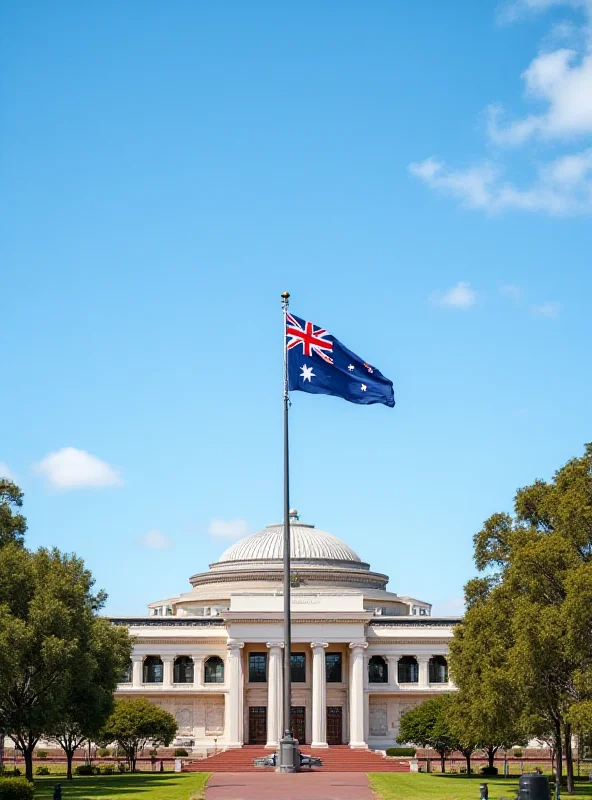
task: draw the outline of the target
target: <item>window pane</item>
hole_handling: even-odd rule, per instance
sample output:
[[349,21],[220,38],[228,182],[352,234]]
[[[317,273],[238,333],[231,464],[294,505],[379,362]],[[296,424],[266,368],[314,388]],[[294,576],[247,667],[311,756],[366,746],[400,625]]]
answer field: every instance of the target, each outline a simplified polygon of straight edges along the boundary
[[341,653],[332,653],[328,652],[326,655],[326,682],[331,683],[342,682],[342,657]]
[[249,682],[266,682],[267,679],[266,672],[267,653],[249,653]]
[[224,663],[220,657],[211,657],[205,661],[205,683],[224,683]]
[[373,656],[369,662],[369,682],[374,683],[387,683],[388,681],[387,667],[383,658],[379,656]]
[[291,678],[292,682],[306,682],[305,666],[306,660],[304,653],[292,653],[291,658]]

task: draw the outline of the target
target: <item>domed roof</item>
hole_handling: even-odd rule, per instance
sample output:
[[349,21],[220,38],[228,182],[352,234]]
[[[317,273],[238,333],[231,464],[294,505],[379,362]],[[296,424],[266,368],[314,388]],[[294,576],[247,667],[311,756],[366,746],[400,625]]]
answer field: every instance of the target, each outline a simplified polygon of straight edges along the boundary
[[[311,561],[341,561],[363,563],[355,551],[333,534],[317,529],[312,525],[299,522],[296,515],[292,512],[290,529],[291,533],[291,559]],[[263,530],[241,540],[227,549],[220,558],[218,563],[256,560],[260,561],[279,560],[283,559],[283,524],[269,525]]]

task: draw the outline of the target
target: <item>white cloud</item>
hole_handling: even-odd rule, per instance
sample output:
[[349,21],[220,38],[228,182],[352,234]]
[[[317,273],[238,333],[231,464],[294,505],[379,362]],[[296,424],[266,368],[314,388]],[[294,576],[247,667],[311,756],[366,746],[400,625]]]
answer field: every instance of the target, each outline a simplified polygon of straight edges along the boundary
[[[592,135],[592,0],[511,0],[502,4],[498,10],[502,22],[513,22],[519,18],[557,6],[572,8],[574,20],[555,21],[544,45],[554,42],[553,49],[541,50],[522,73],[525,101],[538,104],[533,111],[511,118],[500,105],[490,104],[487,108],[487,133],[489,140],[498,145],[520,146],[535,138],[564,145]],[[409,171],[428,186],[456,199],[465,206],[490,212],[517,210],[558,215],[592,214],[592,148],[562,153],[545,163],[525,164],[534,168],[534,177],[519,182],[503,177],[503,164],[485,160],[463,167],[450,167],[433,156],[409,165]]]
[[496,213],[507,209],[542,212],[554,215],[592,213],[592,148],[581,152],[563,156],[539,166],[534,180],[523,188],[502,179],[501,172],[487,163],[463,169],[453,169],[441,162],[435,162],[434,158],[426,159],[431,164],[437,164],[437,169],[422,169],[425,162],[410,165],[409,170],[430,187],[457,199],[465,206]]
[[14,475],[8,466],[5,462],[0,462],[0,478],[4,478],[11,481],[14,481]]
[[237,518],[226,521],[213,519],[208,526],[208,534],[214,537],[234,539],[241,538],[249,534],[250,528],[246,520],[241,518]]
[[172,540],[163,532],[157,529],[151,529],[144,534],[138,541],[138,544],[149,549],[157,549],[162,550],[171,548],[173,544]]
[[76,489],[90,487],[101,487],[122,485],[123,481],[119,473],[107,463],[85,451],[71,447],[66,447],[49,454],[34,466],[35,472],[43,475],[51,487],[60,490]]
[[469,283],[463,281],[459,281],[456,286],[452,287],[444,292],[437,292],[432,296],[432,300],[435,304],[440,306],[465,310],[471,307],[475,304],[477,297],[477,293],[471,288]]
[[499,288],[500,293],[505,296],[515,301],[517,301],[521,299],[523,295],[523,291],[522,288],[514,284],[506,283],[507,284],[502,284]]
[[519,145],[535,134],[547,139],[568,139],[592,132],[592,53],[579,58],[576,50],[564,48],[539,54],[522,74],[526,87],[526,95],[548,106],[542,114],[532,114],[504,125],[502,108],[493,104],[488,109],[488,134],[496,144]]
[[532,313],[538,316],[549,319],[554,319],[558,318],[561,310],[560,304],[552,302],[547,302],[532,307]]

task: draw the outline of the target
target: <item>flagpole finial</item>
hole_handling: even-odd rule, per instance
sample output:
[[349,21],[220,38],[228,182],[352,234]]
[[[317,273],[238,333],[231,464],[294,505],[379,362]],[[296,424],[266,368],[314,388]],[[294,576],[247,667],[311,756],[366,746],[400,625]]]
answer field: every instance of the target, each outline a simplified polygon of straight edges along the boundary
[[282,307],[284,311],[284,313],[287,313],[287,311],[289,303],[290,293],[286,291],[282,292],[281,296],[282,302]]
[[286,291],[281,294],[282,299],[285,300],[289,299],[290,295],[290,293]]

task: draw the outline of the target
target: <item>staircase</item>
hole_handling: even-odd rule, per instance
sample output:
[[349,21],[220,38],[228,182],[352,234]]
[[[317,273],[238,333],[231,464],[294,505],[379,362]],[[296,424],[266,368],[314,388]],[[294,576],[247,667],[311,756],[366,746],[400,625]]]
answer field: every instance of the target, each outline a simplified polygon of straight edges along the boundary
[[[317,756],[323,760],[323,767],[317,769],[328,772],[409,772],[409,760],[384,758],[380,753],[370,750],[353,750],[345,745],[313,750],[310,746],[303,745],[299,748],[303,754]],[[272,752],[262,746],[246,745],[241,748],[226,750],[204,759],[185,764],[184,771],[225,772],[263,772],[267,769],[254,767],[253,759],[267,756]]]

